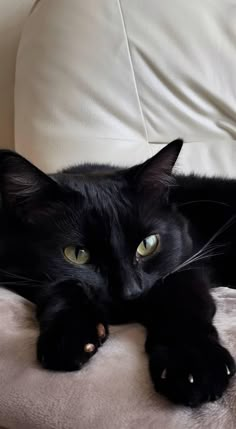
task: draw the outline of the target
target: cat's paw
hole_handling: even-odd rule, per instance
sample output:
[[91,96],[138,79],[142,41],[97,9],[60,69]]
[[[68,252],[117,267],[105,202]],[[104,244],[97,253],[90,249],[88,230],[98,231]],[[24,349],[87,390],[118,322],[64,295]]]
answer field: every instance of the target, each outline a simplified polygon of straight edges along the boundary
[[102,323],[95,323],[93,324],[87,321],[86,325],[82,323],[80,327],[59,324],[49,327],[48,331],[45,331],[40,334],[37,345],[37,358],[44,368],[57,371],[72,371],[79,370],[97,351],[107,338],[108,334],[108,327]]
[[70,309],[61,311],[54,315],[52,320],[46,323],[40,333],[37,344],[37,358],[44,368],[57,371],[71,371],[78,370],[96,353],[98,349],[106,340],[108,336],[108,327],[104,320],[94,311],[93,305],[87,304],[80,313],[80,310],[74,311]]
[[152,380],[157,391],[163,394],[174,403],[182,404],[194,407],[208,401],[214,401],[220,398],[227,387],[230,379],[235,372],[235,363],[229,352],[216,341],[207,340],[197,345],[181,345],[173,347],[161,346],[156,346],[150,354],[149,363],[150,371]]

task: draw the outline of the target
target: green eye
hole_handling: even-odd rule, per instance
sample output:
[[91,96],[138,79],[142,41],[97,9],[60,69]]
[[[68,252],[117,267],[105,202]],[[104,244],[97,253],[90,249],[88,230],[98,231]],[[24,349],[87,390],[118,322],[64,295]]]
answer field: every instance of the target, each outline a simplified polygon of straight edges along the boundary
[[64,249],[64,255],[67,260],[77,265],[82,265],[88,263],[90,259],[90,255],[88,250],[84,249],[81,249],[76,246],[69,246],[65,248]]
[[136,255],[139,257],[144,257],[149,256],[157,252],[158,251],[160,251],[160,235],[158,234],[154,234],[156,235],[151,235],[145,238],[139,245],[137,249]]

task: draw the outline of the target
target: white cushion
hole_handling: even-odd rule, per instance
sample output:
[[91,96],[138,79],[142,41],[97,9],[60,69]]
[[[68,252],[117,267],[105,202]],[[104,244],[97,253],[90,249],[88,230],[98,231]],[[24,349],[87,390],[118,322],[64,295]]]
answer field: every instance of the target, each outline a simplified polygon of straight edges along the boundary
[[15,102],[15,131],[16,149],[45,170],[54,170],[66,165],[82,161],[93,161],[132,164],[148,157],[161,147],[155,143],[165,143],[177,137],[183,137],[187,143],[181,162],[185,171],[193,170],[204,173],[236,175],[235,163],[236,159],[235,143],[236,135],[236,58],[235,54],[236,36],[236,0],[199,0],[195,2],[187,0],[164,1],[160,0],[98,0],[41,0],[27,21],[22,37],[17,60]]

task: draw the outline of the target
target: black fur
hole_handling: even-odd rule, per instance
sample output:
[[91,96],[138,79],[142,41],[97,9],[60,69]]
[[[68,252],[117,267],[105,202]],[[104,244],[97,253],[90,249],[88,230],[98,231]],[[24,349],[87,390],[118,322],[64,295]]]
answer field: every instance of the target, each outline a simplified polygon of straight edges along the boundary
[[[103,323],[106,329],[105,341],[108,335],[108,325],[134,321],[142,323],[147,329],[146,349],[149,360],[150,372],[155,388],[174,402],[195,406],[203,402],[216,399],[222,395],[235,371],[234,360],[226,349],[221,346],[213,321],[215,306],[209,290],[212,286],[223,285],[236,286],[236,276],[234,268],[236,237],[236,181],[232,180],[202,178],[194,176],[173,176],[172,171],[183,141],[177,140],[166,147],[154,157],[142,164],[128,169],[117,168],[106,165],[83,165],[67,169],[59,173],[47,176],[19,155],[9,151],[0,151],[0,187],[2,199],[0,230],[0,272],[2,285],[33,301],[36,305],[40,331],[37,347],[38,359],[45,368],[63,371],[79,370],[101,344],[96,325]],[[157,232],[161,239],[161,252],[145,258],[136,258],[136,250],[142,240]],[[90,250],[91,260],[87,265],[77,266],[65,260],[63,249],[69,244]],[[86,343],[95,344],[95,351],[90,355],[83,350]]]

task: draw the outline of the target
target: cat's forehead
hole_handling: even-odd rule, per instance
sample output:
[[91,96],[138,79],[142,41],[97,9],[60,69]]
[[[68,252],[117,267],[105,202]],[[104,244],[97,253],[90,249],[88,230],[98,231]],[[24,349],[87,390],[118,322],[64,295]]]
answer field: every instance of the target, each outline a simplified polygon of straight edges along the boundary
[[88,195],[95,192],[108,192],[112,189],[115,190],[124,187],[127,183],[123,176],[121,172],[118,168],[100,165],[95,165],[85,164],[85,165],[74,167],[64,170],[61,172],[53,175],[54,179],[61,184],[66,186],[74,190],[81,191],[82,194],[87,193]]
[[116,230],[125,231],[128,236],[130,231],[137,230],[141,231],[141,234],[152,229],[154,219],[157,220],[156,215],[159,210],[156,211],[156,204],[150,203],[147,198],[137,194],[134,187],[128,182],[125,175],[122,170],[107,166],[86,166],[74,167],[69,169],[56,176],[56,180],[62,185],[68,187],[78,195],[78,199],[76,205],[73,204],[73,217],[82,229],[86,228],[86,230],[96,232],[102,231],[108,233],[115,228]]
[[[75,216],[78,215],[81,221],[87,221],[99,219],[101,222],[109,217],[117,218],[125,214],[131,207],[131,202],[129,197],[128,186],[126,182],[121,175],[116,175],[114,169],[110,170],[105,167],[99,166],[95,168],[83,166],[85,167],[75,167],[53,176],[56,181],[60,184],[65,191],[65,202],[69,209],[73,211]],[[68,189],[73,192],[68,194]]]

